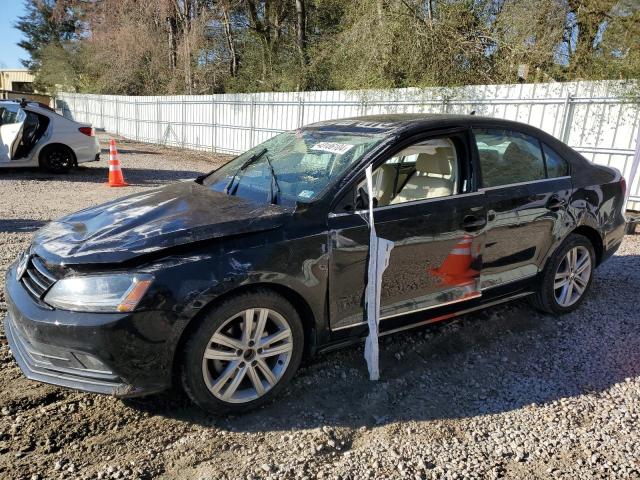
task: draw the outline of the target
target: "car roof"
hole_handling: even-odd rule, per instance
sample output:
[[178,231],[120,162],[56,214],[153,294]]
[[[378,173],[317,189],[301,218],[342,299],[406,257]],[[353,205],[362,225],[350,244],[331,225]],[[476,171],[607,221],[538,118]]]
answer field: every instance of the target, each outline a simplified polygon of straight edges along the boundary
[[485,125],[498,126],[508,129],[527,130],[540,135],[542,131],[529,125],[518,122],[496,118],[470,115],[424,113],[406,113],[404,114],[390,114],[361,116],[317,122],[306,127],[307,128],[343,131],[353,133],[392,135],[407,130],[459,126],[463,127]]
[[21,100],[8,99],[4,99],[0,101],[0,106],[4,106],[8,105],[21,107],[22,108],[26,108],[38,112],[56,112],[50,107],[35,101],[27,101],[24,107]]

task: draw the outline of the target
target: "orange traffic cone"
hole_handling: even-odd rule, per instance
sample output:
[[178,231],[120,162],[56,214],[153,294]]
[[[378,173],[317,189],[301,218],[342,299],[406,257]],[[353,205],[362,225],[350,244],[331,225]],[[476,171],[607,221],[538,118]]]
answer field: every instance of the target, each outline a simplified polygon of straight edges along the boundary
[[435,275],[441,277],[444,283],[451,286],[462,285],[469,283],[478,275],[478,271],[471,268],[473,257],[471,250],[473,239],[471,236],[465,235],[456,245],[447,256],[439,268],[429,270]]
[[119,187],[128,186],[124,179],[119,158],[114,139],[110,139],[109,171],[109,176],[108,183],[110,187]]

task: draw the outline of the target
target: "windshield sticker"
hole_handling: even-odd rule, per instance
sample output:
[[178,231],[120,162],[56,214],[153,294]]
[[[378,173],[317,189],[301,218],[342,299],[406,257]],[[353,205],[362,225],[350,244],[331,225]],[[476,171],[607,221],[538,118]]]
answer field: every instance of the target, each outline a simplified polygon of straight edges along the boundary
[[303,198],[311,198],[314,194],[314,192],[309,190],[302,190],[298,195],[298,197]]
[[345,144],[330,142],[321,142],[311,147],[311,150],[318,150],[325,151],[341,155],[345,153],[355,146],[350,144]]

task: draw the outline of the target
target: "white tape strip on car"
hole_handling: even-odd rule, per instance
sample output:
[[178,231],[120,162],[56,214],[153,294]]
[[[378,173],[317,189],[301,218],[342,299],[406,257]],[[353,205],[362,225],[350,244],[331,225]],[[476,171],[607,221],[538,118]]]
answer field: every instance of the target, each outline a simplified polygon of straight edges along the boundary
[[313,150],[317,150],[324,151],[341,155],[345,153],[355,146],[351,144],[344,144],[332,142],[322,142],[316,144],[309,149]]
[[367,276],[368,277],[365,295],[365,308],[369,329],[369,333],[366,339],[364,355],[369,370],[370,380],[379,380],[379,355],[378,338],[381,290],[383,274],[389,263],[390,253],[394,246],[394,242],[377,237],[375,226],[373,208],[373,196],[372,165],[366,169],[366,175],[369,204],[368,220],[370,231],[369,258]]

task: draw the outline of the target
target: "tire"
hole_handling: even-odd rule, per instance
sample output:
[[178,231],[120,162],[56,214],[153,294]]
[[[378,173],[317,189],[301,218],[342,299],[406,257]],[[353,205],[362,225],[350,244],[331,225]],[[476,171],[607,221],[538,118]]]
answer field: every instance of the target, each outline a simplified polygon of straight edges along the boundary
[[40,165],[49,172],[56,174],[61,174],[68,173],[75,164],[75,156],[73,152],[69,147],[62,145],[53,145],[44,148],[40,155]]
[[[267,290],[259,290],[229,298],[213,308],[191,333],[183,349],[181,369],[181,382],[184,390],[193,402],[206,411],[216,414],[243,413],[272,401],[291,379],[299,367],[304,348],[304,333],[298,312],[284,297]],[[246,324],[252,325],[250,337],[245,338],[244,333]],[[258,333],[261,324],[264,328],[262,333]],[[271,344],[266,343],[269,338],[273,340]],[[276,341],[276,335],[283,338]]]
[[[576,310],[584,300],[590,289],[594,273],[596,257],[593,246],[589,239],[579,234],[570,234],[566,239],[556,250],[548,261],[544,271],[537,291],[531,298],[531,302],[535,308],[547,313],[564,314]],[[571,265],[573,261],[569,257],[570,252],[575,252],[577,267],[572,270]]]

